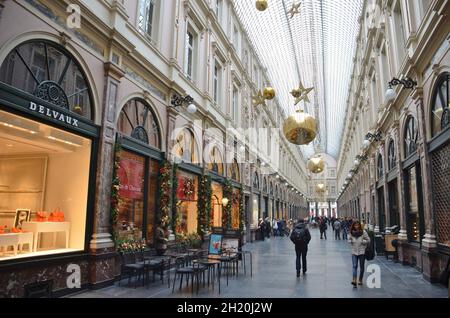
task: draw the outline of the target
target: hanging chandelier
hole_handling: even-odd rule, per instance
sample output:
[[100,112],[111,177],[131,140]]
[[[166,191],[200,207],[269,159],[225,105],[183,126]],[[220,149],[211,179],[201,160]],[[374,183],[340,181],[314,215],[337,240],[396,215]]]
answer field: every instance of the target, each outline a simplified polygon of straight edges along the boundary
[[320,155],[310,159],[307,163],[307,167],[310,172],[316,174],[322,173],[324,170],[325,166],[325,162],[321,156]]
[[326,189],[325,184],[321,183],[319,184],[317,184],[316,189],[317,192],[320,193],[324,193]]
[[296,145],[306,145],[312,142],[315,138],[317,134],[317,123],[314,117],[308,114],[304,113],[304,110],[299,110],[296,114],[288,117],[285,121],[283,125],[283,131],[284,135],[288,141]]

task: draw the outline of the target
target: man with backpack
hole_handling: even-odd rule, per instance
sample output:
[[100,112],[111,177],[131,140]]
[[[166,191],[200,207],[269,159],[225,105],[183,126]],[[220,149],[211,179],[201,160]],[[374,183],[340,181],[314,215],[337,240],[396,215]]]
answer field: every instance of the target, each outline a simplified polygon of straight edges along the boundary
[[308,245],[311,239],[310,233],[303,219],[300,219],[295,227],[292,232],[290,236],[291,241],[295,244],[296,256],[296,265],[297,277],[300,277],[300,272],[302,269],[303,264],[303,275],[305,275],[307,270],[307,265],[306,258],[308,249]]

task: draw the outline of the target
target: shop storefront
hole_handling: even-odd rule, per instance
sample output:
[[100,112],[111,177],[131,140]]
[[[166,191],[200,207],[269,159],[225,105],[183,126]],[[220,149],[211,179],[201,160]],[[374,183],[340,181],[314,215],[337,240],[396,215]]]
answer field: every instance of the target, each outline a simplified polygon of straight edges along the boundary
[[[429,144],[430,154],[431,159],[433,203],[436,229],[436,237],[439,251],[444,255],[450,254],[450,234],[449,213],[448,209],[450,205],[449,187],[450,173],[449,161],[450,155],[450,73],[447,72],[440,75],[436,83],[432,98],[431,113],[430,113],[432,132],[432,139]],[[443,257],[443,264],[445,267],[445,258]]]
[[406,121],[405,128],[404,150],[405,156],[403,163],[404,186],[406,215],[406,222],[408,237],[408,241],[414,244],[418,248],[425,232],[422,185],[422,176],[419,156],[417,152],[418,132],[417,124],[416,120],[413,116],[409,116]]
[[157,206],[159,170],[163,155],[160,151],[160,131],[151,107],[144,100],[134,99],[126,103],[120,112],[117,124],[118,131],[115,162],[116,171],[119,187],[117,200],[118,204],[118,214],[115,226],[116,237],[117,241],[138,240],[145,239],[148,245],[152,245],[154,241],[155,219]]
[[23,43],[10,53],[3,62],[0,71],[0,265],[35,258],[57,257],[63,254],[82,255],[87,249],[92,229],[95,174],[99,129],[93,122],[91,91],[83,72],[70,53],[55,43],[37,40]]

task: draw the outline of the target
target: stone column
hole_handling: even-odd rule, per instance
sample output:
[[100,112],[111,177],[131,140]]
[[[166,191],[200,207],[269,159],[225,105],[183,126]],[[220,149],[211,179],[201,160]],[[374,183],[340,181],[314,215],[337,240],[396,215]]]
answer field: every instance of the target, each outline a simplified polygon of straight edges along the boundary
[[114,246],[111,233],[112,229],[112,225],[110,222],[110,208],[112,179],[114,167],[115,129],[116,112],[118,109],[117,101],[120,79],[124,76],[124,72],[116,65],[110,62],[104,64],[105,72],[105,85],[102,108],[101,129],[98,153],[96,189],[95,208],[95,216],[93,234],[90,243],[90,254],[94,256],[91,261],[90,268],[90,281],[93,287],[99,286],[113,281],[115,275],[114,270],[115,255]]
[[437,252],[437,245],[433,208],[433,203],[431,167],[431,161],[426,140],[427,136],[426,123],[426,117],[424,111],[425,108],[423,102],[423,92],[422,88],[417,88],[413,93],[413,98],[416,104],[418,117],[419,131],[418,152],[420,160],[422,179],[424,219],[425,221],[425,234],[422,240],[422,269],[424,278],[433,282],[438,281],[440,275],[439,260]]

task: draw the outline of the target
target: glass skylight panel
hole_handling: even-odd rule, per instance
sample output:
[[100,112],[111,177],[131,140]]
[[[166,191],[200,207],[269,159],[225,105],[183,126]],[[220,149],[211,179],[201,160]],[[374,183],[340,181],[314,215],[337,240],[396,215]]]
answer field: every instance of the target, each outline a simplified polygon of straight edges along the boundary
[[[257,11],[254,0],[232,0],[238,15],[262,63],[267,69],[271,84],[277,90],[277,101],[284,109],[287,116],[292,115],[300,106],[318,119],[319,135],[316,143],[300,147],[305,157],[310,157],[316,151],[324,151],[337,158],[340,146],[346,110],[346,103],[356,45],[356,39],[360,28],[359,19],[363,5],[363,0],[348,0],[344,1],[328,0],[302,0],[300,12],[291,19],[289,12],[295,0],[269,0],[269,8],[264,12]],[[314,86],[315,90],[309,94],[310,104],[304,102],[294,107],[294,99],[290,94],[291,90],[299,86],[300,80],[306,88]]]

